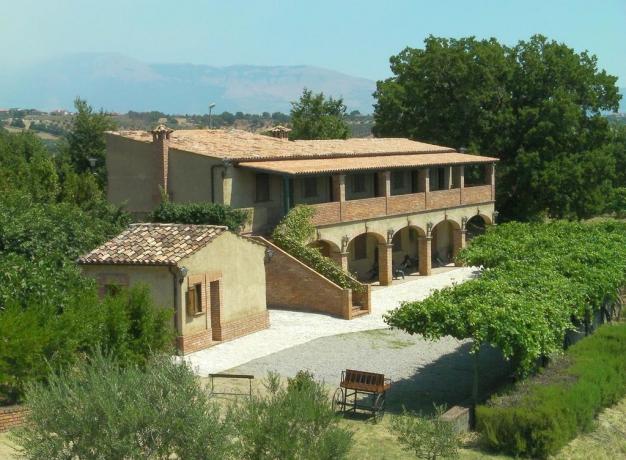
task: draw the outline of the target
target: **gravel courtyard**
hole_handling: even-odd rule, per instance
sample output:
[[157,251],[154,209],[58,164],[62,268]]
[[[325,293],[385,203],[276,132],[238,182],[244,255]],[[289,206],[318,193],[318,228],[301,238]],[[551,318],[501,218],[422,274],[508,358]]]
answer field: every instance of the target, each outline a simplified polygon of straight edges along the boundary
[[[434,342],[429,342],[417,336],[412,336],[403,332],[386,329],[368,331],[325,337],[272,354],[229,370],[232,373],[254,374],[257,378],[264,378],[269,370],[274,371],[285,377],[293,376],[301,369],[309,370],[331,388],[338,386],[341,370],[350,368],[381,373],[392,378],[393,383],[387,399],[387,409],[393,411],[401,410],[403,405],[412,410],[427,412],[433,410],[433,403],[450,406],[466,400],[471,394],[473,374],[473,361],[469,353],[470,343],[447,338]],[[504,362],[499,351],[485,347],[480,353],[479,370],[481,391],[485,391],[496,385],[508,373],[508,367]]]
[[[384,288],[375,288],[372,293],[372,313],[349,321],[332,317],[327,315],[283,310],[270,310],[270,328],[265,330],[188,355],[184,358],[201,376],[224,371],[284,350],[324,337],[357,332],[388,328],[382,318],[383,314],[396,307],[404,300],[419,300],[427,297],[434,290],[465,281],[477,275],[476,269],[470,267],[454,268],[446,268],[428,277],[420,277]],[[440,344],[423,343],[419,346],[438,351],[432,354],[432,360],[441,354],[454,350],[455,344],[445,341]]]

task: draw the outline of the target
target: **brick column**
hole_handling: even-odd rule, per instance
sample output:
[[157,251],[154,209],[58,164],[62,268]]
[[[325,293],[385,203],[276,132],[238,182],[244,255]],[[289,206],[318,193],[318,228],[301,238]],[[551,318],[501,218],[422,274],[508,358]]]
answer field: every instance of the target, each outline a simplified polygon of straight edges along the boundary
[[429,172],[429,168],[424,168],[419,170],[418,176],[419,184],[418,190],[425,193],[425,206],[427,210],[430,205],[430,193]]
[[461,165],[456,168],[456,178],[455,180],[459,187],[460,191],[460,204],[464,204],[464,165]]
[[331,259],[337,263],[341,267],[344,272],[348,272],[348,258],[349,252],[348,252],[335,251],[331,253]]
[[230,206],[232,201],[232,184],[233,166],[229,163],[224,164],[224,169],[222,181],[222,194],[223,202],[222,204]]
[[420,275],[425,276],[431,275],[432,271],[431,248],[432,238],[430,235],[425,237],[420,237],[418,251],[419,249],[419,271]]
[[453,257],[455,260],[455,266],[462,266],[462,264],[457,262],[456,258],[461,249],[463,249],[466,245],[466,229],[455,229],[453,237]]
[[391,285],[393,280],[392,263],[392,252],[393,244],[382,243],[378,245],[378,257],[379,277],[380,285],[385,286]]
[[488,165],[487,172],[489,184],[491,185],[491,199],[495,201],[495,163],[492,163]]
[[160,125],[151,131],[153,139],[153,143],[159,166],[157,170],[159,171],[158,182],[159,185],[167,195],[168,191],[169,154],[169,140],[173,130],[164,125]]
[[343,210],[344,204],[346,200],[346,187],[345,189],[346,175],[344,174],[337,175],[332,175],[332,201],[340,203],[339,214],[340,212],[340,220],[343,220]]
[[452,167],[450,166],[445,166],[444,169],[444,189],[448,190],[452,188]]

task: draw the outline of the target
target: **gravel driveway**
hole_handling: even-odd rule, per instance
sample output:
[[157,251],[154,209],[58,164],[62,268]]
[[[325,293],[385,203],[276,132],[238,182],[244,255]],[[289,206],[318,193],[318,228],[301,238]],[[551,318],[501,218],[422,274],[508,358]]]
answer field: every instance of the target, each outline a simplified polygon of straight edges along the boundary
[[[470,279],[476,275],[475,269],[466,267],[452,269],[427,277],[417,277],[413,280],[385,288],[377,288],[372,293],[372,313],[349,321],[319,314],[279,310],[270,310],[270,328],[232,341],[223,343],[207,349],[186,356],[185,360],[191,364],[199,375],[203,376],[233,368],[254,360],[324,337],[355,332],[387,328],[381,317],[384,313],[398,306],[402,300],[419,300],[426,297],[434,290]],[[417,348],[427,348],[441,351],[433,352],[433,357],[454,349],[455,345],[451,342],[420,344]]]

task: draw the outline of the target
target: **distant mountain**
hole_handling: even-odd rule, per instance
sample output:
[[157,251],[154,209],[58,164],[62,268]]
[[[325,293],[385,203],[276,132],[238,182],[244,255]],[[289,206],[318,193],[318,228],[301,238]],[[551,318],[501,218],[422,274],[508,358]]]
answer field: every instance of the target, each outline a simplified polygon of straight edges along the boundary
[[223,67],[186,64],[148,64],[119,54],[80,54],[53,59],[20,71],[0,70],[0,107],[31,107],[46,110],[61,108],[71,109],[74,98],[79,95],[95,107],[117,112],[158,110],[167,113],[206,113],[210,102],[216,103],[215,112],[238,111],[252,113],[290,111],[290,101],[298,98],[304,87],[336,97],[342,97],[349,110],[358,110],[364,113],[372,113],[374,81],[351,76],[327,69],[308,66],[254,66],[242,65]]

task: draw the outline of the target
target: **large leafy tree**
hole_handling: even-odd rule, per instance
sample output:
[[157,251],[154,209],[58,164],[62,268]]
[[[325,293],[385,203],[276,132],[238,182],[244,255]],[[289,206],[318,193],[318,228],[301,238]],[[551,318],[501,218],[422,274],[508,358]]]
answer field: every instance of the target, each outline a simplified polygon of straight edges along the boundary
[[578,53],[566,46],[537,35],[512,47],[503,46],[494,39],[478,40],[474,38],[450,39],[432,37],[426,38],[424,49],[407,48],[390,59],[393,77],[377,83],[374,133],[378,136],[403,136],[456,147],[468,147],[473,151],[500,157],[498,181],[498,207],[506,218],[531,219],[546,213],[554,217],[585,217],[606,211],[616,170],[614,148],[611,142],[611,130],[601,111],[617,109],[620,96],[615,85],[617,78],[597,69],[597,59],[586,52]]
[[[106,183],[106,173],[105,156],[106,144],[104,135],[105,131],[113,129],[115,125],[110,116],[102,110],[95,112],[84,99],[77,98],[74,103],[76,111],[71,129],[67,136],[67,150],[71,161],[77,173],[93,172],[101,185]],[[90,158],[96,162],[92,169]]]
[[315,94],[312,91],[305,88],[299,100],[292,103],[291,115],[292,127],[293,128],[290,134],[290,139],[294,140],[299,139],[344,139],[348,137],[349,133],[349,129],[344,119],[346,112],[346,108],[342,99],[326,98],[323,93]]

